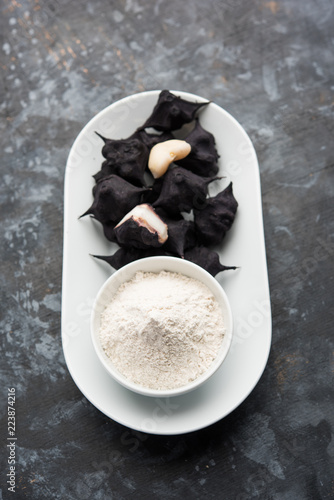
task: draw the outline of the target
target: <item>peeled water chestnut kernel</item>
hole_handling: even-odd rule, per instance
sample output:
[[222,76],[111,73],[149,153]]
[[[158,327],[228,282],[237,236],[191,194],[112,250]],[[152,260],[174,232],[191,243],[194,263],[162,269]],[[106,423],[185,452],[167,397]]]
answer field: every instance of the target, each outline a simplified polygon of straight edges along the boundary
[[114,231],[117,242],[122,246],[132,246],[137,248],[158,247],[162,246],[166,241],[168,237],[168,227],[150,205],[146,204],[137,205],[137,206],[124,216],[122,220],[115,226]]
[[180,160],[184,158],[189,154],[191,150],[191,146],[184,140],[173,139],[167,141],[161,142],[157,144],[151,149],[148,160],[148,167],[152,174],[155,179],[160,177],[165,174],[170,164],[175,161]]

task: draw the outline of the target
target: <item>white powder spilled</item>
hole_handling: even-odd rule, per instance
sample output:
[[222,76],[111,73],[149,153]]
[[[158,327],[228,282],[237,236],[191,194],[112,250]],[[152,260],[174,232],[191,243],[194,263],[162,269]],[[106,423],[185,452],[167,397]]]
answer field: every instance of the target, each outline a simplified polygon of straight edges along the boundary
[[218,303],[210,290],[199,281],[177,273],[163,271],[159,273],[137,272],[134,278],[120,286],[117,292],[101,316],[100,339],[103,348],[117,369],[129,380],[147,388],[166,390],[180,387],[194,380],[207,370],[217,355],[221,345],[225,331],[223,316]]

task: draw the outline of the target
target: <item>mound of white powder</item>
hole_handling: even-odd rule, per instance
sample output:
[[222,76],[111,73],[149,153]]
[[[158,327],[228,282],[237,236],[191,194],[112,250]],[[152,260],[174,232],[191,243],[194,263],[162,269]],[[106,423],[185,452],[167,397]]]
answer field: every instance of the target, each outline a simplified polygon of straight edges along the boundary
[[117,292],[102,314],[100,330],[100,341],[105,352],[117,369],[129,380],[148,388],[163,390],[173,389],[184,385],[194,380],[206,371],[218,354],[225,331],[222,312],[212,292],[201,282],[178,273],[163,271],[159,273],[139,272],[129,281],[120,286]]

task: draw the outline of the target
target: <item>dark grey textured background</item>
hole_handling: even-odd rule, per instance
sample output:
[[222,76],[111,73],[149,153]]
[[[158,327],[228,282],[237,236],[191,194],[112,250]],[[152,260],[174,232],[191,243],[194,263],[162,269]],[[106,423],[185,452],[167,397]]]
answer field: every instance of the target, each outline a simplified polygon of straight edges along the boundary
[[[334,498],[333,383],[333,279],[334,231],[333,210],[334,4],[331,0],[233,1],[199,1],[99,0],[86,2],[72,1],[1,0],[0,54],[1,60],[1,260],[1,388],[0,397],[1,483],[0,498],[77,500],[134,499],[228,499],[313,500]],[[63,179],[67,155],[76,135],[92,116],[113,101],[139,91],[165,88],[189,91],[214,101],[235,116],[250,135],[260,159],[264,220],[273,313],[273,343],[268,365],[259,383],[247,400],[227,418],[204,430],[183,436],[159,437],[134,432],[106,418],[82,396],[69,375],[63,358],[60,335],[63,193]],[[7,387],[16,387],[17,398],[16,494],[7,492]]]

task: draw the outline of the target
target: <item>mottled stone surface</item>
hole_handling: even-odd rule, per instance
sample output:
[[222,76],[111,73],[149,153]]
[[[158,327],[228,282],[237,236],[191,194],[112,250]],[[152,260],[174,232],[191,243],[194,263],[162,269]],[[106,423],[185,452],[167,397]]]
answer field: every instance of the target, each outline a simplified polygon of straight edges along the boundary
[[[333,289],[334,225],[333,215],[334,89],[333,40],[334,6],[331,0],[235,1],[160,1],[119,0],[73,1],[2,0],[0,21],[1,93],[1,287],[1,483],[0,498],[79,500],[174,498],[243,500],[255,498],[277,500],[334,499],[333,380]],[[273,345],[267,368],[253,393],[230,416],[210,427],[185,436],[160,437],[134,432],[104,417],[78,390],[68,372],[61,349],[60,328],[62,251],[63,181],[66,159],[75,136],[92,116],[111,102],[138,91],[165,88],[189,91],[215,101],[238,119],[253,140],[260,162],[266,244],[273,313]],[[7,387],[15,387],[17,399],[16,495],[7,491]]]

